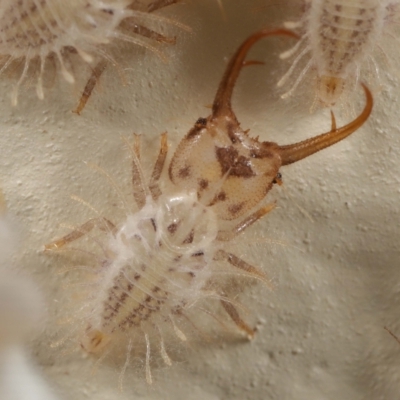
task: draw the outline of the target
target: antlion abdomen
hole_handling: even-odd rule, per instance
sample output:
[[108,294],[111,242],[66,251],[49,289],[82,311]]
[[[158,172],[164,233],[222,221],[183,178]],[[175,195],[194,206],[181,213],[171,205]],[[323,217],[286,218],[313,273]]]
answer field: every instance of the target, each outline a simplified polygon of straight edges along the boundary
[[319,90],[322,101],[326,97],[327,103],[333,103],[332,99],[338,98],[342,92],[345,81],[348,75],[356,71],[360,62],[369,55],[382,31],[386,7],[377,0],[324,0],[319,2],[315,1],[310,9],[309,22],[309,36],[311,49],[319,78]]

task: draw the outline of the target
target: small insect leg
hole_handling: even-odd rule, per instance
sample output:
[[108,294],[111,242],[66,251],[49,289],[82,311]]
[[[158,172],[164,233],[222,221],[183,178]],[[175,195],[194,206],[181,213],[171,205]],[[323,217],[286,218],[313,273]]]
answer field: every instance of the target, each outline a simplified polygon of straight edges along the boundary
[[152,384],[152,378],[150,364],[150,357],[151,353],[150,346],[150,341],[148,335],[149,334],[145,334],[146,346],[146,380],[148,384]]
[[154,1],[148,5],[147,10],[148,12],[152,12],[170,5],[175,4],[179,2],[179,0],[156,0]]
[[223,307],[228,314],[234,322],[238,327],[238,328],[247,333],[249,339],[253,339],[255,332],[255,330],[248,326],[241,318],[236,308],[230,303],[224,300],[220,300]]
[[130,338],[127,349],[127,354],[125,362],[123,367],[120,373],[118,385],[121,393],[123,392],[123,380],[127,367],[129,366],[131,353],[133,345],[132,340]]
[[81,97],[77,107],[73,112],[80,115],[91,95],[93,90],[109,62],[105,59],[101,59],[103,60],[99,61],[92,71],[91,77],[89,79],[84,89]]
[[249,216],[244,219],[231,230],[227,231],[219,231],[217,236],[217,240],[222,241],[229,241],[231,240],[258,220],[267,214],[275,208],[275,204],[271,204],[261,208]]
[[81,226],[60,239],[45,245],[44,247],[45,251],[50,250],[54,250],[62,247],[69,243],[78,239],[91,231],[94,227],[98,227],[101,231],[113,232],[116,230],[116,226],[112,222],[105,218],[102,217],[98,218],[94,218],[89,220]]
[[133,19],[127,19],[124,23],[124,25],[134,33],[143,36],[161,43],[171,44],[172,45],[176,43],[176,38],[174,37],[169,37],[161,34],[157,32],[142,25],[137,24],[135,18],[131,18]]
[[218,250],[214,258],[216,260],[226,260],[228,263],[244,272],[250,276],[259,279],[269,287],[272,289],[273,287],[270,281],[264,272],[257,268],[249,264],[240,258],[231,253],[229,253],[223,250]]
[[153,198],[156,201],[162,193],[158,183],[160,177],[164,167],[167,154],[168,150],[167,133],[163,133],[161,136],[161,141],[159,154],[155,164],[153,170],[150,181],[149,188]]
[[140,144],[141,140],[140,135],[134,134],[134,143],[132,148],[127,140],[123,138],[130,150],[132,158],[132,176],[133,196],[137,205],[140,210],[144,206],[146,201],[146,197],[149,193],[145,185],[145,182],[140,162]]

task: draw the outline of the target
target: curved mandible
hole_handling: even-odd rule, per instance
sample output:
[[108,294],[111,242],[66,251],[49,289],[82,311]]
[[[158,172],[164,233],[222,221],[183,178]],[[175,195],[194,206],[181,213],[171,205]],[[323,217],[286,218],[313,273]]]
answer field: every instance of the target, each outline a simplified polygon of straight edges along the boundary
[[297,34],[289,30],[283,29],[277,29],[275,30],[262,30],[255,33],[245,40],[230,60],[217,91],[212,108],[212,116],[215,117],[228,114],[232,112],[231,101],[233,89],[243,65],[243,64],[248,52],[254,44],[263,38],[276,35],[283,35],[295,38],[300,38]]
[[371,93],[367,86],[362,83],[362,86],[365,92],[366,98],[366,104],[361,114],[355,119],[348,124],[340,128],[335,128],[330,131],[317,136],[291,145],[279,146],[277,149],[281,158],[282,165],[287,165],[296,162],[332,145],[346,138],[364,124],[364,123],[368,118],[372,111],[373,105],[373,98]]

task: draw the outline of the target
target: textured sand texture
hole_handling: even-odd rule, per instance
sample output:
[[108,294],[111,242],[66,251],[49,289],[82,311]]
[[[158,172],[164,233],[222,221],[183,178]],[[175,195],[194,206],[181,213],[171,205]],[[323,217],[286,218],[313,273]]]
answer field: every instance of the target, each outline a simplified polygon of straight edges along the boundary
[[[119,365],[100,364],[91,372],[92,361],[78,351],[51,347],[64,316],[64,304],[76,296],[76,289],[69,288],[61,271],[74,265],[66,251],[60,258],[41,253],[42,245],[69,231],[59,225],[77,226],[92,216],[92,211],[69,197],[76,194],[109,217],[115,213],[113,190],[103,177],[84,164],[89,161],[102,167],[129,193],[130,177],[129,159],[121,137],[136,132],[144,136],[143,152],[152,161],[159,143],[159,134],[168,131],[172,149],[199,117],[206,117],[228,59],[247,36],[259,28],[280,26],[283,21],[296,18],[301,9],[295,1],[223,0],[223,13],[215,0],[191,0],[164,10],[162,14],[187,24],[194,31],[189,34],[170,26],[167,32],[177,35],[177,44],[164,50],[169,61],[164,62],[151,52],[131,45],[118,45],[122,74],[113,65],[107,68],[81,116],[72,113],[90,71],[81,61],[75,68],[77,82],[73,87],[57,76],[47,90],[43,101],[36,100],[34,88],[22,88],[18,108],[11,107],[10,100],[11,81],[6,73],[1,79],[0,183],[10,212],[25,230],[21,248],[14,260],[40,287],[48,306],[48,323],[30,345],[32,357],[61,398],[76,400],[154,399],[195,400],[265,400],[399,399],[400,393],[400,346],[384,329],[385,325],[400,336],[399,312],[400,219],[400,135],[398,119],[399,84],[395,77],[382,80],[382,92],[375,84],[373,91],[376,103],[370,120],[348,139],[303,161],[281,169],[284,185],[273,189],[269,196],[279,207],[235,241],[236,254],[261,267],[275,281],[273,292],[259,283],[245,288],[238,299],[247,307],[246,316],[258,329],[254,339],[248,342],[233,326],[217,340],[193,346],[171,367],[162,366],[153,369],[154,384],[147,385],[142,367],[127,369],[122,393],[118,388]],[[311,86],[304,85],[288,100],[281,99],[275,84],[290,65],[277,57],[294,43],[290,38],[269,38],[259,42],[248,57],[265,63],[246,67],[241,74],[234,94],[233,105],[243,128],[261,139],[287,144],[330,130],[329,110],[309,112],[313,99]],[[353,109],[337,109],[338,124],[347,123],[362,110],[365,98],[361,91],[351,102]],[[399,64],[398,42],[387,37],[391,63]]]

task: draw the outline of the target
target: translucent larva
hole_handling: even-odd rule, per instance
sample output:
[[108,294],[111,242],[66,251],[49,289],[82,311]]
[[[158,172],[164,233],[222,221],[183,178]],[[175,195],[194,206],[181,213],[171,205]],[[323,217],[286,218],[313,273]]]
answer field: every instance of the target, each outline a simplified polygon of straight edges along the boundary
[[347,137],[365,122],[372,109],[372,96],[366,87],[367,103],[362,113],[353,121],[347,125],[296,144],[281,146],[271,142],[260,142],[242,129],[231,107],[233,89],[248,52],[255,43],[265,36],[280,35],[294,36],[291,32],[283,30],[271,31],[264,30],[251,35],[239,48],[232,58],[222,79],[209,118],[199,118],[177,147],[170,162],[166,165],[168,146],[166,133],[162,135],[159,153],[148,182],[144,177],[140,144],[140,136],[136,136],[131,148],[133,193],[136,207],[126,207],[126,215],[118,224],[99,214],[63,237],[46,245],[45,250],[57,250],[85,236],[91,235],[95,227],[104,235],[102,240],[92,237],[102,250],[93,268],[85,268],[94,275],[88,292],[78,309],[85,314],[77,321],[81,348],[91,354],[103,354],[115,347],[123,346],[127,354],[123,372],[129,362],[131,353],[141,348],[136,342],[141,340],[145,355],[146,379],[151,384],[150,358],[154,357],[154,347],[167,366],[173,362],[167,345],[174,340],[186,341],[188,334],[186,328],[188,320],[195,325],[202,313],[213,316],[218,320],[216,310],[220,305],[241,331],[249,337],[254,336],[254,329],[242,319],[235,300],[226,293],[227,281],[220,272],[225,271],[241,280],[245,276],[270,284],[264,269],[252,265],[229,250],[230,242],[275,208],[273,204],[265,204],[266,195],[273,185],[281,180],[280,167],[298,161]]
[[[17,81],[12,92],[12,104],[17,105],[19,88],[30,72],[37,78],[36,89],[38,98],[44,99],[43,79],[47,63],[51,61],[58,64],[62,75],[66,81],[73,83],[75,79],[73,74],[67,63],[71,54],[76,53],[87,63],[91,63],[99,59],[113,60],[104,46],[115,39],[119,39],[144,46],[158,52],[152,45],[140,39],[140,35],[161,41],[164,37],[143,26],[138,22],[132,24],[132,20],[154,19],[161,20],[164,18],[148,13],[164,6],[175,2],[158,0],[151,3],[146,11],[137,10],[136,2],[129,0],[22,0],[18,1],[8,0],[0,2],[0,61],[2,65],[0,69],[0,74],[7,69],[16,69],[21,70]],[[129,25],[134,25],[128,35],[126,30]]]
[[333,106],[344,92],[355,87],[362,71],[367,69],[365,65],[372,71],[377,71],[377,64],[373,56],[375,51],[379,50],[382,43],[382,36],[387,24],[396,14],[397,2],[391,2],[387,0],[306,0],[306,8],[303,19],[298,22],[287,22],[285,26],[298,29],[301,39],[293,48],[281,54],[282,59],[293,58],[291,66],[284,76],[278,81],[278,87],[284,86],[289,79],[293,82],[291,88],[283,94],[283,98],[290,96],[296,89],[308,71],[316,72],[316,100],[320,105],[329,107]]

